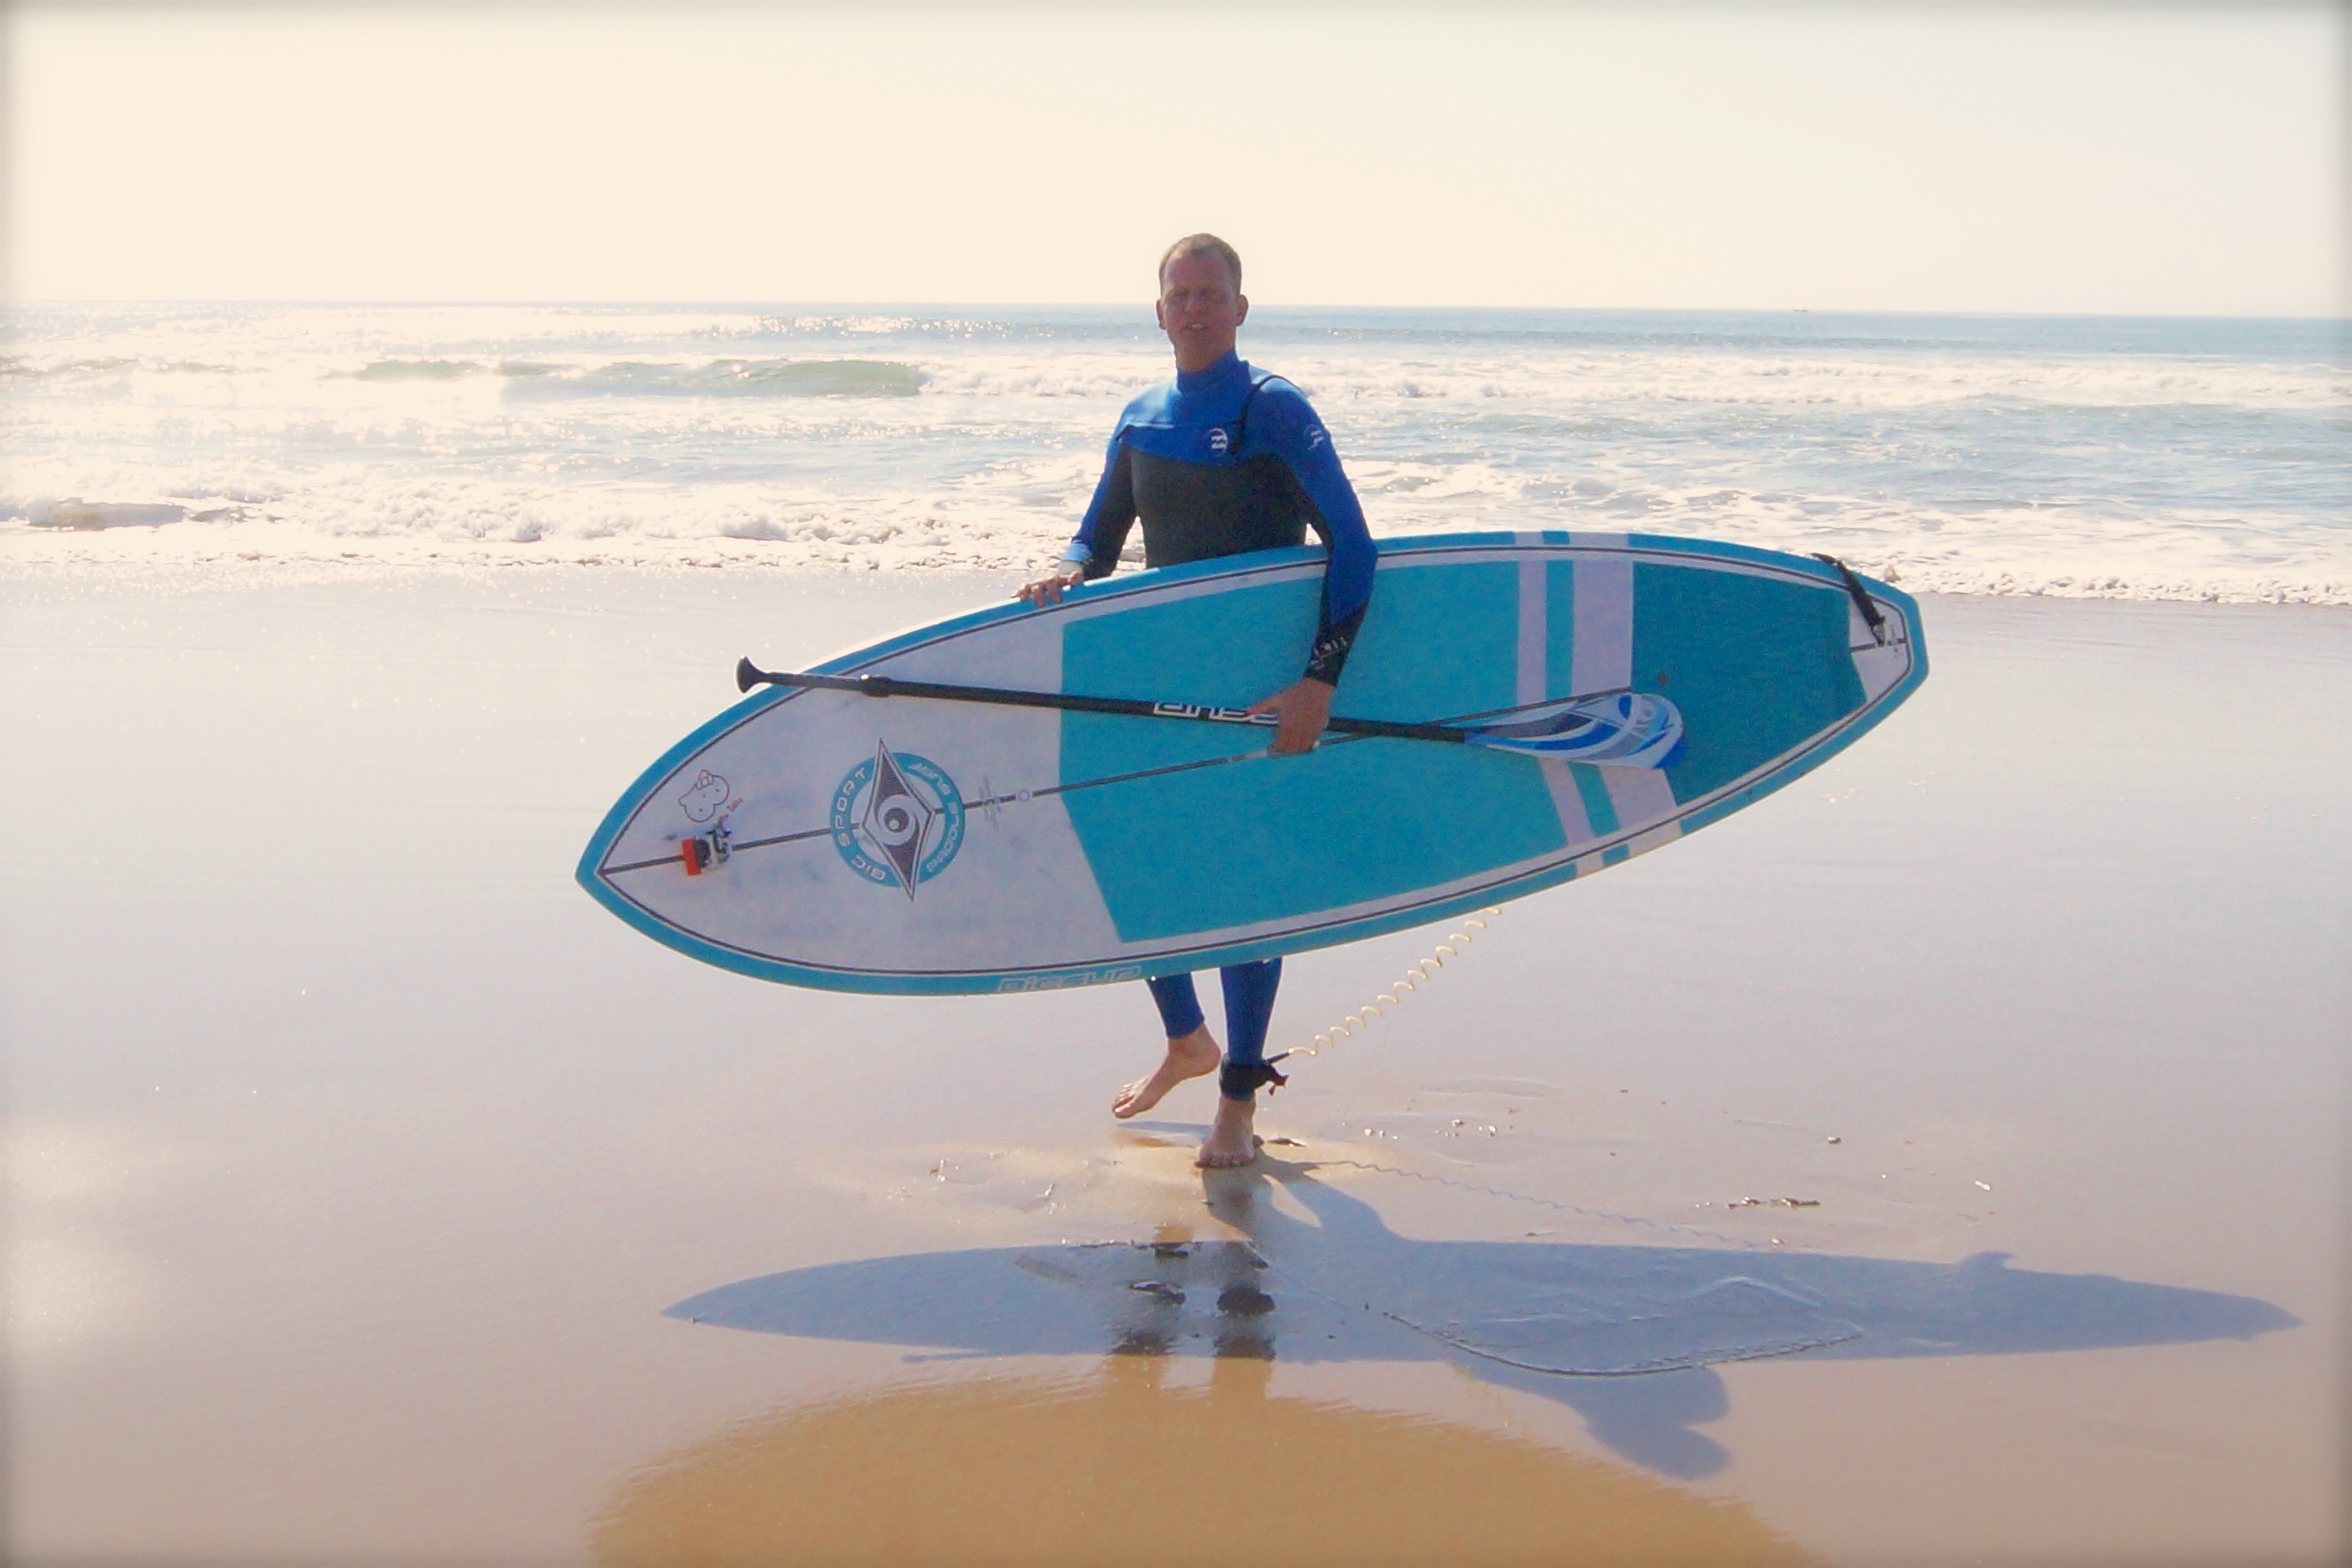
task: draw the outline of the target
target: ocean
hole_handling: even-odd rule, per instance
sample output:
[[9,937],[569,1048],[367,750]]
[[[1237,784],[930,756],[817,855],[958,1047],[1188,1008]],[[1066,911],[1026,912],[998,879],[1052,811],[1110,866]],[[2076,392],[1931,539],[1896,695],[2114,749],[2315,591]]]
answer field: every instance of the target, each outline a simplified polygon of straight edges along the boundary
[[[1023,570],[1049,562],[1076,526],[1123,402],[1171,371],[1147,307],[172,303],[14,305],[0,370],[0,562],[542,562],[888,570],[937,567]],[[1686,534],[1837,556],[1915,591],[2352,605],[2352,358],[2342,321],[1591,310],[1266,310],[1244,329],[1244,355],[1296,381],[1318,405],[1378,534],[1534,528]]]

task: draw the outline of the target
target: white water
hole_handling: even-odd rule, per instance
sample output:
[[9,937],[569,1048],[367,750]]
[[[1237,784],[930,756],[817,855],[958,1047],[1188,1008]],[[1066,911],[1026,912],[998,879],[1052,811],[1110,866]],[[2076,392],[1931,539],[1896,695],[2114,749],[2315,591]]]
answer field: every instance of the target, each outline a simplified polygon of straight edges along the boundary
[[[1139,309],[1057,308],[828,310],[699,306],[17,306],[0,372],[0,562],[462,561],[1022,568],[1051,559],[1076,524],[1119,405],[1168,371],[1166,349]],[[1837,555],[1914,589],[2352,605],[2352,380],[2337,323],[1633,312],[1260,311],[1244,335],[1244,353],[1302,384],[1326,416],[1377,533],[1535,527],[1683,533]]]

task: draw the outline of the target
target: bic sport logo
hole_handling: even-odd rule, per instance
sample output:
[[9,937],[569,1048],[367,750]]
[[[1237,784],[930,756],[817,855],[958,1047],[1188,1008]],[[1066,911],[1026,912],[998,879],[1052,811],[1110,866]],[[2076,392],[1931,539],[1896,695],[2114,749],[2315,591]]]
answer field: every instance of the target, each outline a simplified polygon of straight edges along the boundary
[[964,834],[965,810],[956,782],[932,762],[917,754],[894,754],[886,744],[877,744],[877,755],[848,771],[833,795],[829,817],[833,843],[843,859],[858,877],[876,886],[902,888],[911,902],[919,885],[942,872],[958,853]]

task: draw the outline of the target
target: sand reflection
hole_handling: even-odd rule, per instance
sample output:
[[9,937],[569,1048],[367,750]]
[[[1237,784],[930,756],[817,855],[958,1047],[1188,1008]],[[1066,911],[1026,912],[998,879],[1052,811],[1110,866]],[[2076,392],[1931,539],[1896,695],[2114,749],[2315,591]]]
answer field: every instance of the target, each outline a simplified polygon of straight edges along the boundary
[[610,1563],[1391,1563],[1578,1561],[1636,1563],[1782,1564],[1811,1561],[1738,1505],[1706,1500],[1617,1463],[1560,1452],[1512,1435],[1269,1393],[1272,1364],[1241,1351],[1217,1359],[1207,1386],[1165,1386],[1159,1355],[1114,1355],[1086,1377],[998,1377],[904,1384],[772,1414],[636,1473],[593,1531],[597,1558]]

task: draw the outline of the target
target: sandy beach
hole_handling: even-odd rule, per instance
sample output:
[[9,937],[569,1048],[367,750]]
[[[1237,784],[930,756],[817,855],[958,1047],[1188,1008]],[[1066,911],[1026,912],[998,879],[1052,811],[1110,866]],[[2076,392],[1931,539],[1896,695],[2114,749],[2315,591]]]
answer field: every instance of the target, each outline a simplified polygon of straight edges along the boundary
[[[2338,608],[1923,595],[1934,676],[1878,732],[1799,785],[1660,853],[1502,910],[1433,982],[1297,1071],[1261,1113],[1258,1166],[1206,1179],[1190,1164],[1213,1091],[1192,1084],[1139,1123],[1114,1124],[1108,1100],[1158,1048],[1140,986],[1014,998],[892,999],[791,991],[698,966],[628,931],[572,885],[572,864],[604,809],[656,752],[728,702],[738,655],[782,668],[1008,592],[1006,573],[16,564],[0,584],[0,787],[7,795],[0,1026],[7,1042],[8,1555],[13,1562],[1201,1562],[2313,1563],[2344,1552],[2347,1052],[2352,1024],[2352,616]],[[1293,960],[1274,1043],[1294,1047],[1377,994],[1457,925]],[[1534,1370],[1509,1336],[1566,1294],[1597,1313],[1585,1376]]]

